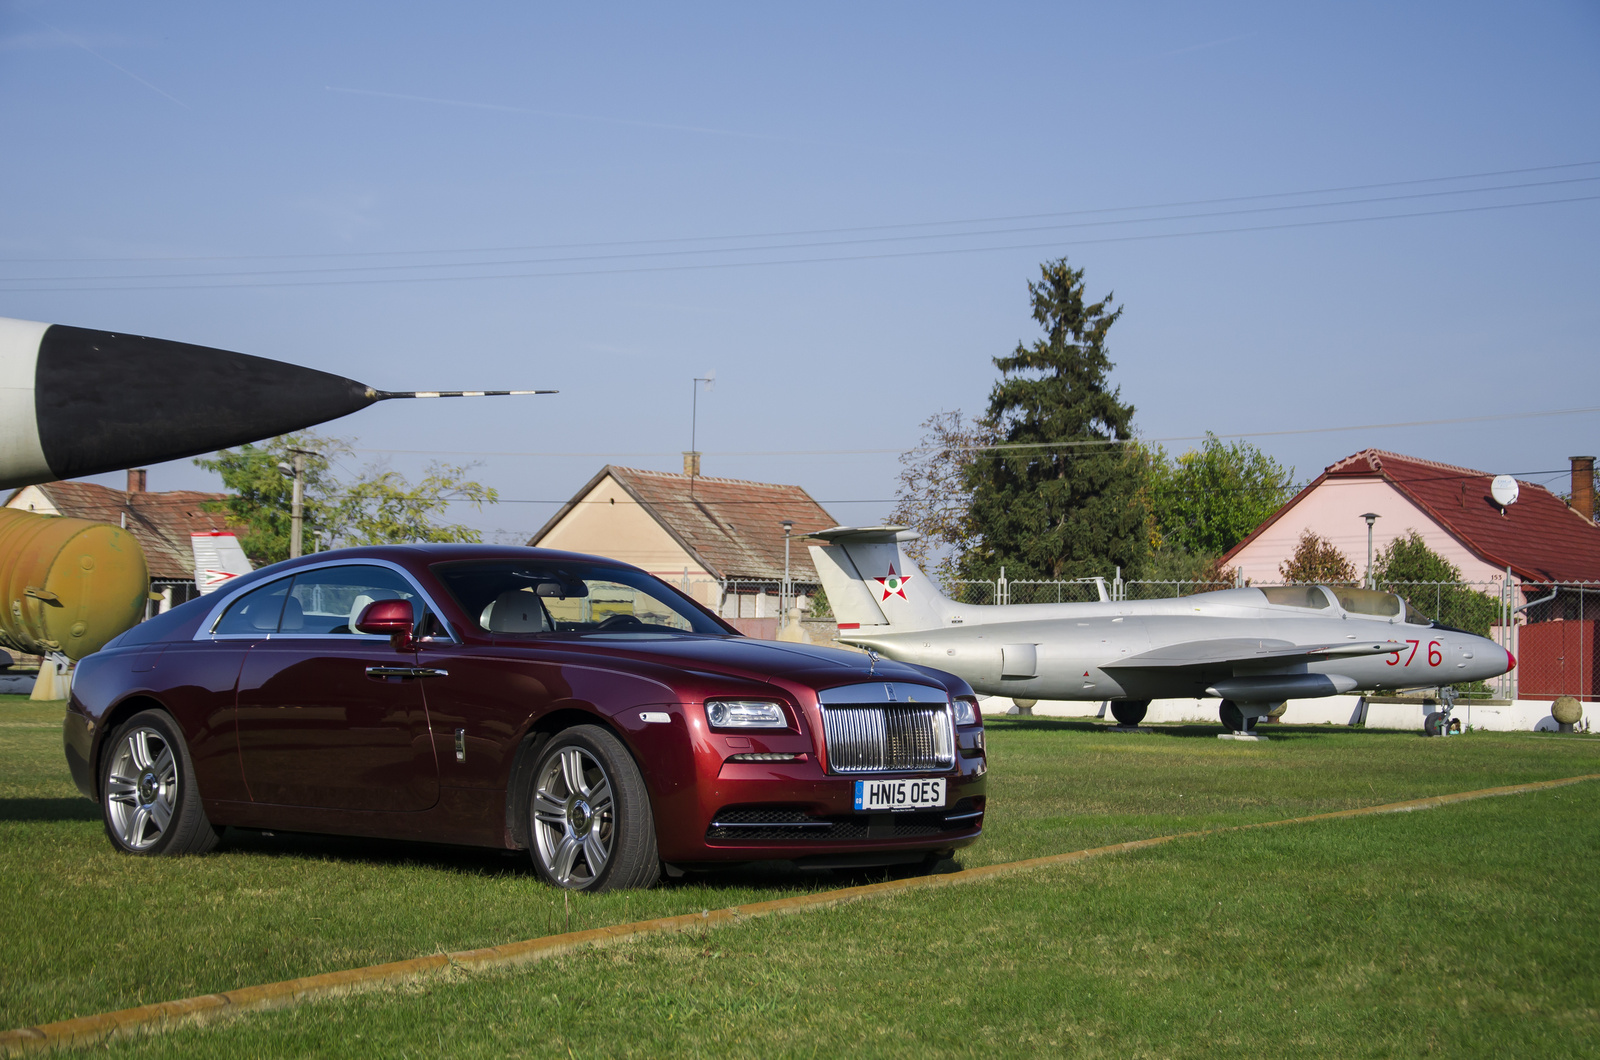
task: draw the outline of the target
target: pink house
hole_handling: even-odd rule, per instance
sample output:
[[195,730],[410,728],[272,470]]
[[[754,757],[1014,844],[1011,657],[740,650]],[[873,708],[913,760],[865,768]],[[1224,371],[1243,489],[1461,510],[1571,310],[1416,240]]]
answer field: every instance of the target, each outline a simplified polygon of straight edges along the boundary
[[1593,457],[1573,457],[1573,508],[1540,485],[1520,481],[1517,502],[1503,508],[1490,496],[1492,474],[1369,448],[1328,466],[1323,473],[1223,557],[1222,566],[1239,568],[1244,577],[1258,583],[1282,580],[1279,567],[1294,551],[1303,531],[1310,530],[1331,542],[1348,557],[1359,574],[1366,573],[1368,534],[1364,513],[1376,513],[1372,539],[1374,553],[1414,528],[1433,550],[1458,567],[1464,581],[1501,583],[1509,568],[1514,588],[1526,582],[1600,581],[1600,532],[1593,520]]

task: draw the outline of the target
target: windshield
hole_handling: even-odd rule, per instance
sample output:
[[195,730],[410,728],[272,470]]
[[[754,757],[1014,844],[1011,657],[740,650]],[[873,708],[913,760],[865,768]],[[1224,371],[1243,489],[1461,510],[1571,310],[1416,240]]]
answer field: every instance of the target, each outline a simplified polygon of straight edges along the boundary
[[1427,626],[1434,626],[1432,619],[1415,608],[1408,599],[1404,599],[1405,615],[1404,621],[1408,624]]
[[1396,594],[1381,591],[1340,586],[1333,589],[1341,607],[1350,614],[1367,615],[1389,618],[1401,616],[1404,604]]
[[695,633],[727,636],[732,634],[661,581],[643,572],[578,562],[545,563],[508,560],[435,565],[436,575],[481,630],[496,634],[587,633]]

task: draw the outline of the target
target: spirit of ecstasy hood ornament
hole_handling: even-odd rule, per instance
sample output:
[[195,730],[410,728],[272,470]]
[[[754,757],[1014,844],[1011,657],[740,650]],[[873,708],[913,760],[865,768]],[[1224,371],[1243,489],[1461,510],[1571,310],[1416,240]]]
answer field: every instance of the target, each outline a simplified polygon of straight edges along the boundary
[[875,676],[875,668],[879,658],[878,652],[869,648],[866,653],[869,659],[869,671],[868,676],[871,677]]

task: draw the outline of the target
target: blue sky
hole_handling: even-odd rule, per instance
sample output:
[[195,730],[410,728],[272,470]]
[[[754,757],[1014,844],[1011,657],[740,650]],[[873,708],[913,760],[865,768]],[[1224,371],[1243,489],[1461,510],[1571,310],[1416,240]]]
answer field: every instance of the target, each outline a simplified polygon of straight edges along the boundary
[[[1065,255],[1127,310],[1110,335],[1115,374],[1143,436],[1179,451],[1204,432],[1245,434],[1305,478],[1348,453],[1373,445],[1562,486],[1568,455],[1600,451],[1600,414],[1526,415],[1600,405],[1600,8],[1592,3],[1257,5],[612,5],[602,11],[540,4],[128,4],[0,0],[0,315],[155,335],[314,365],[387,389],[559,387],[559,397],[381,405],[323,429],[358,441],[359,455],[416,476],[431,453],[475,468],[508,502],[463,518],[503,541],[526,537],[573,491],[606,462],[676,470],[689,443],[691,379],[714,369],[718,385],[699,399],[704,473],[802,484],[844,522],[874,522],[891,507],[899,450],[915,445],[921,420],[942,408],[980,412],[995,375],[990,359],[1035,336],[1025,286],[1044,259]],[[181,462],[152,468],[151,488],[216,488],[209,474]],[[1509,415],[1517,419],[1305,433],[1308,429]]]

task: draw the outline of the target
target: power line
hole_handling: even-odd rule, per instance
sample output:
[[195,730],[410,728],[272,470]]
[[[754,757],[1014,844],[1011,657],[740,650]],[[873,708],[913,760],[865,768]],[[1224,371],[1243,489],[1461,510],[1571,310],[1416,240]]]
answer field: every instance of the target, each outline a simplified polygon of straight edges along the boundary
[[[706,451],[707,456],[736,457],[855,456],[923,452],[1101,447],[1160,444],[1170,442],[1203,441],[1209,436],[1221,439],[1238,439],[1447,425],[1600,413],[1600,406],[1434,419],[1290,429],[1150,438],[1089,440],[1081,439],[1019,443],[998,443],[974,446],[916,446],[904,448],[876,448],[764,451]],[[356,451],[413,455],[607,459],[619,457],[657,457],[679,455],[676,451],[591,452],[446,450],[356,447]]]
[[[1474,213],[1600,200],[1598,195],[1455,208],[1225,228],[1042,242],[848,255],[689,264],[632,266],[628,267],[465,276],[392,277],[220,283],[81,285],[57,287],[0,287],[4,293],[34,293],[106,291],[216,290],[434,283],[614,275],[868,261],[954,255],[1028,249],[1044,249],[1187,238],[1201,236],[1285,230]],[[24,278],[5,282],[40,283]],[[130,276],[118,278],[138,282],[142,277]]]
[[1054,230],[1133,225],[1370,204],[1600,181],[1600,175],[1557,180],[1467,189],[1453,189],[1320,203],[1251,207],[1223,211],[982,230],[958,233],[929,233],[743,247],[650,251],[531,259],[467,262],[430,262],[388,265],[364,265],[225,272],[199,272],[143,274],[61,275],[7,278],[16,282],[81,282],[107,280],[226,279],[253,276],[280,276],[346,273],[390,273],[445,269],[478,269],[495,267],[604,261],[645,258],[666,258],[836,247],[1019,234]]
[[1600,160],[1531,167],[1286,192],[1266,193],[1137,205],[959,219],[739,234],[466,248],[252,255],[162,256],[72,258],[30,258],[0,259],[0,264],[287,260],[328,259],[515,252],[764,239],[991,223],[1220,204],[1340,193],[1562,170],[1600,165]]
[[[1298,491],[1310,483],[1306,482],[1291,482],[1273,486],[1222,486],[1166,491],[1178,495],[1229,493],[1273,493]],[[497,498],[495,503],[504,504],[587,505],[612,506],[617,503],[610,499],[549,499]],[[1405,478],[1405,484],[1484,478],[1484,473],[1465,470],[1456,473]],[[845,499],[812,499],[816,505],[877,504],[897,504],[902,498]],[[717,508],[748,506],[768,506],[775,502],[768,499],[756,500],[718,500],[713,502]],[[1510,477],[1529,480],[1539,476],[1553,476],[1567,473],[1568,469],[1509,472]],[[650,507],[689,506],[697,503],[687,498],[649,501]],[[620,504],[638,506],[641,502],[628,498]]]

